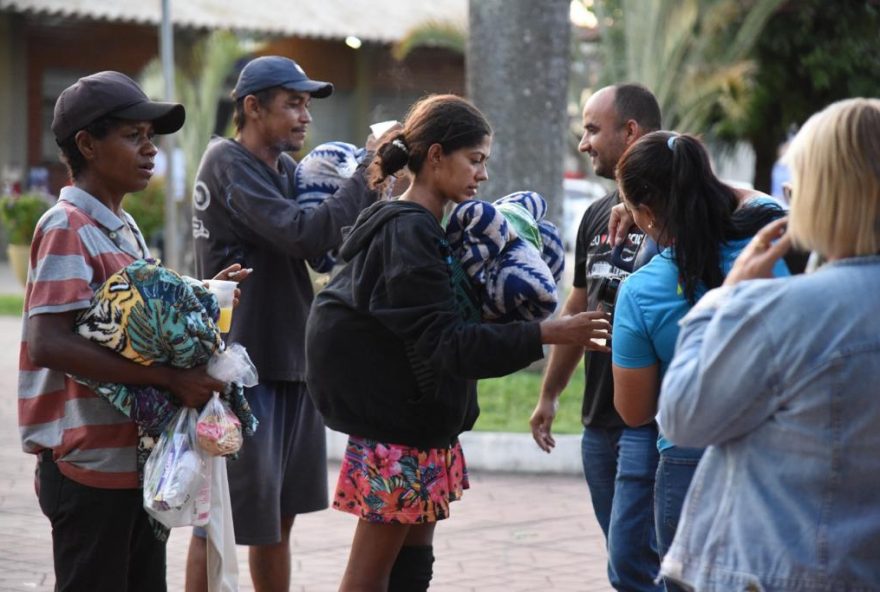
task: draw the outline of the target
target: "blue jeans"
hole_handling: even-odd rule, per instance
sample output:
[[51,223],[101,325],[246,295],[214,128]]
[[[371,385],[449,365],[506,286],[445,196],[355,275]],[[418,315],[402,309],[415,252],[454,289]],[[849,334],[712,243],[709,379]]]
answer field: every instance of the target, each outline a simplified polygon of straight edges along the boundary
[[[657,468],[654,504],[658,549],[661,558],[665,555],[672,543],[676,531],[684,500],[704,449],[673,447],[660,452],[660,460]],[[684,592],[684,589],[669,581],[665,581],[667,592]]]
[[662,592],[662,586],[654,583],[659,571],[659,558],[655,542],[653,507],[654,483],[658,459],[656,425],[634,428],[623,427],[617,428],[586,427],[582,439],[582,458],[585,476],[588,484],[596,517],[605,535],[608,552],[608,575],[610,583],[616,590]]

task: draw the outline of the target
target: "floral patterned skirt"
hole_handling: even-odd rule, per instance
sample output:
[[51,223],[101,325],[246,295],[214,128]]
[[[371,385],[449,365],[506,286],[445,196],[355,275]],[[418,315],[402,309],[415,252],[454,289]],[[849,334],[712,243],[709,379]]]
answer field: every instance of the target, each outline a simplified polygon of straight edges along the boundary
[[467,471],[460,443],[456,441],[450,448],[421,449],[350,436],[333,500],[333,508],[354,514],[367,521],[381,523],[417,524],[438,521],[449,517],[449,503],[461,498],[464,489],[469,488]]

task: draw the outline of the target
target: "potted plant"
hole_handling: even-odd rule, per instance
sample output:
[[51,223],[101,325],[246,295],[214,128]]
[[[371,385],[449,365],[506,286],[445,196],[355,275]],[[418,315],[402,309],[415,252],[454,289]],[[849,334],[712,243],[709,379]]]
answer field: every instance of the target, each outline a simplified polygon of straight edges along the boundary
[[50,208],[44,196],[37,194],[23,194],[19,196],[3,196],[0,200],[0,221],[3,225],[9,243],[7,251],[12,268],[22,285],[26,285],[29,262],[30,245],[38,222],[43,213]]

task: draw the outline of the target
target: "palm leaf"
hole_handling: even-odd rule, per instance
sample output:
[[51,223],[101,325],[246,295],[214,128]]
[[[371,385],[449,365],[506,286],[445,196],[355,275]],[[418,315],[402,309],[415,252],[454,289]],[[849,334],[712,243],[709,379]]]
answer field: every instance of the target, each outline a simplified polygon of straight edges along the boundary
[[[612,77],[605,80],[609,83],[633,81],[643,84],[653,91],[661,108],[665,128],[698,133],[708,132],[719,111],[726,117],[734,118],[743,116],[745,91],[754,72],[754,65],[746,59],[757,41],[768,20],[784,0],[619,0],[619,11],[611,12],[608,0],[595,3],[602,33],[603,52],[607,57],[606,70]],[[608,16],[616,16],[619,22],[609,21]]]

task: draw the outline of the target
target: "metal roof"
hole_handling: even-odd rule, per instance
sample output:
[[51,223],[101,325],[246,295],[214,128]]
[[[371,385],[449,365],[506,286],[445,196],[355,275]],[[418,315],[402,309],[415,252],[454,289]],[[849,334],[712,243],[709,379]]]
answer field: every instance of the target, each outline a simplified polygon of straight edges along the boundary
[[[467,26],[467,0],[171,0],[171,19],[175,26],[211,29],[226,29],[276,35],[336,39],[354,35],[364,41],[393,43],[414,27],[429,21],[452,21]],[[159,25],[161,19],[161,0],[0,0],[0,11],[65,18],[75,18]]]

